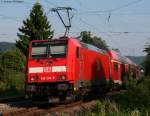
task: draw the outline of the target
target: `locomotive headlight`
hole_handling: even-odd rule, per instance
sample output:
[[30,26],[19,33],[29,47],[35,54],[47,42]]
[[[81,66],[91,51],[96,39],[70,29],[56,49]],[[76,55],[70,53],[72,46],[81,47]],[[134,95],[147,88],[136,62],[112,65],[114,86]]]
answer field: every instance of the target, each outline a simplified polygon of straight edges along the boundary
[[38,79],[38,77],[36,76],[31,76],[30,79],[32,81],[37,81]]
[[65,80],[66,79],[66,75],[61,75],[60,78],[61,80]]

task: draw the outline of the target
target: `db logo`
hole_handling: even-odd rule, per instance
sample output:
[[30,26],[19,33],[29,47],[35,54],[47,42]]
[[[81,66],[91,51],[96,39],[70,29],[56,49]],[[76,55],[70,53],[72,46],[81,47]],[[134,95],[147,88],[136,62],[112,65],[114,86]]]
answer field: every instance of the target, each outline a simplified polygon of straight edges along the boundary
[[52,72],[52,67],[44,67],[43,70],[43,72]]

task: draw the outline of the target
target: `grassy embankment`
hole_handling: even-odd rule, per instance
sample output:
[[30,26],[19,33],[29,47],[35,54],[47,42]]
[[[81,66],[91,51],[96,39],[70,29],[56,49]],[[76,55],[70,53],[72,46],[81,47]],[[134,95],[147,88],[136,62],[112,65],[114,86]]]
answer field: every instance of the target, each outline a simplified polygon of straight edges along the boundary
[[127,92],[123,93],[121,93],[113,95],[110,97],[103,100],[97,101],[96,106],[95,104],[92,108],[82,112],[81,115],[84,116],[149,116],[150,114],[150,78],[146,77],[148,78],[144,77],[146,78],[141,78],[140,80],[134,81],[130,81],[126,86]]

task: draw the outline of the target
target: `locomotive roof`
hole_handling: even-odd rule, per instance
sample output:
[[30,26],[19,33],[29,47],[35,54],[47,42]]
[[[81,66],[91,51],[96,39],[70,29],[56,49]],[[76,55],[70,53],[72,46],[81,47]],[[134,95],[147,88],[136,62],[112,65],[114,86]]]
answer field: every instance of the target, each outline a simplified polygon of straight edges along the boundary
[[65,41],[69,40],[73,42],[77,47],[81,47],[91,50],[98,52],[103,54],[106,53],[106,50],[101,49],[93,45],[82,42],[78,39],[70,37],[60,37],[59,39],[45,40],[32,40],[32,42],[51,42],[49,43],[53,42],[56,43],[54,42],[58,43],[55,41],[59,41],[57,40],[61,41]]
[[104,53],[102,54],[106,53],[106,51],[97,47],[93,45],[82,42],[78,39],[74,38],[68,38],[72,41],[73,41],[74,44],[76,44],[76,46],[85,48],[91,50],[101,53]]

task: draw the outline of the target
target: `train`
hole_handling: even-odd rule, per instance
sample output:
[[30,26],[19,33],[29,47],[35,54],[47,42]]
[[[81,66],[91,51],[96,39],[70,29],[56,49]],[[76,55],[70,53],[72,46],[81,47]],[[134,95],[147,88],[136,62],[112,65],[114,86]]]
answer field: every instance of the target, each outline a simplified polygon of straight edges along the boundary
[[102,94],[104,91],[109,89],[111,85],[120,85],[125,82],[131,77],[134,79],[138,78],[138,66],[134,63],[128,58],[112,50],[106,49],[106,50],[98,48],[92,45],[84,43],[79,40],[75,38],[67,37],[62,38],[49,40],[34,40],[30,42],[28,52],[27,71],[27,75],[25,84],[25,88],[26,98],[37,99],[48,101],[50,103],[58,102],[72,99],[74,100],[84,98],[85,96]]

